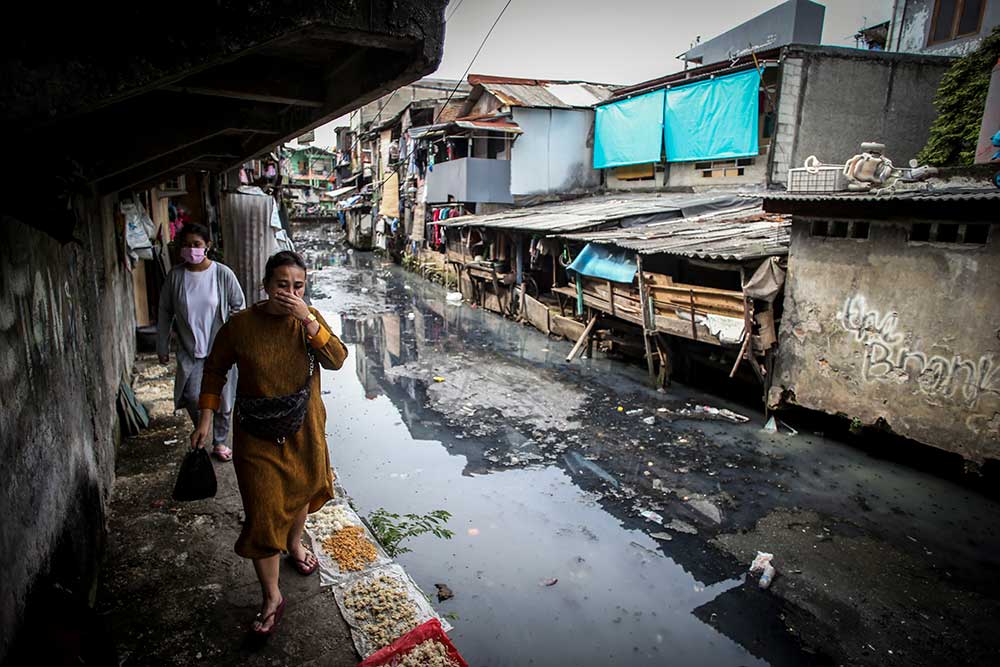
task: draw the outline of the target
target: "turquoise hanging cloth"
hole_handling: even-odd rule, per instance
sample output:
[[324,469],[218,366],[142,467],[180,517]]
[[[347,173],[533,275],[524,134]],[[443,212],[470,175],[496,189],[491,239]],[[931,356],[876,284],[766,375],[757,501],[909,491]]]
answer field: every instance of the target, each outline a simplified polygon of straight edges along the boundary
[[723,159],[758,156],[758,133],[760,73],[755,69],[666,90],[663,128],[667,162]]
[[660,89],[643,95],[600,106],[595,109],[595,140],[593,152],[593,168],[598,169],[660,161],[663,137],[664,90]]
[[577,301],[576,304],[576,314],[582,316],[584,312],[584,299],[582,281],[582,276],[577,276],[575,281]]

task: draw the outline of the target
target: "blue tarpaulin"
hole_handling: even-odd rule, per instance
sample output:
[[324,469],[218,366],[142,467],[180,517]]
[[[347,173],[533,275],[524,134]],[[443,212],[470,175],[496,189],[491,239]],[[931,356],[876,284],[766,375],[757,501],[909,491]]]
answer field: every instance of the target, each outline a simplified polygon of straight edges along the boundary
[[586,276],[624,283],[632,283],[637,270],[637,265],[634,252],[601,244],[589,243],[567,268],[567,272],[573,272]]
[[758,155],[758,94],[760,75],[757,69],[666,90],[664,110],[664,130],[667,162],[720,159],[754,156]]
[[644,95],[597,107],[595,111],[595,140],[593,153],[595,169],[656,162],[660,162],[662,150],[664,90],[661,89]]

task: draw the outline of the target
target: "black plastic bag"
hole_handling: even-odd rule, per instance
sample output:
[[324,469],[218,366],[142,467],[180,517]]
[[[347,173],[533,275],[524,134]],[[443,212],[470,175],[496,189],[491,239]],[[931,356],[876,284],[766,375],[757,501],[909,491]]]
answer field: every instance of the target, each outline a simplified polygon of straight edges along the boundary
[[215,497],[217,490],[217,482],[212,462],[208,453],[203,447],[193,450],[186,455],[181,465],[173,493],[173,498],[177,501],[192,501]]

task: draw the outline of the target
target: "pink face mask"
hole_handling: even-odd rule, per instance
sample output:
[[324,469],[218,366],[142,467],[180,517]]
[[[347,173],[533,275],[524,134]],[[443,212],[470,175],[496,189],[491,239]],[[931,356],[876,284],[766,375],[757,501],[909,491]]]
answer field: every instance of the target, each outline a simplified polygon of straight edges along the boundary
[[196,265],[200,264],[205,260],[206,248],[199,248],[183,247],[180,251],[181,258],[187,263],[192,265]]

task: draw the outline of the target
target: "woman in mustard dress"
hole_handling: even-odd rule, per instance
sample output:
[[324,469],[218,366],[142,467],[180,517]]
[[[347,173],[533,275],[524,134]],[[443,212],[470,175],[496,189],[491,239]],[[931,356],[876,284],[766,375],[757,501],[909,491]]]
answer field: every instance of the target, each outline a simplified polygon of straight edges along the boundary
[[[310,352],[321,367],[340,370],[348,352],[317,311],[302,301],[306,283],[306,265],[298,254],[283,250],[270,258],[265,268],[264,287],[269,298],[233,316],[218,333],[204,367],[200,399],[200,422],[192,437],[192,448],[203,447],[211,441],[214,410],[218,409],[229,370],[235,364],[238,370],[237,395],[237,416],[234,426],[234,465],[246,517],[235,547],[236,553],[252,560],[262,589],[263,603],[253,627],[255,634],[270,635],[284,612],[285,601],[279,589],[279,555],[286,551],[299,574],[311,575],[318,566],[317,558],[300,544],[307,513],[315,512],[333,497],[333,478],[325,436],[326,413],[321,397],[319,372],[311,373]],[[310,389],[302,428],[280,441],[260,438],[241,428],[240,405],[241,397],[281,397],[300,391],[307,385]]]

